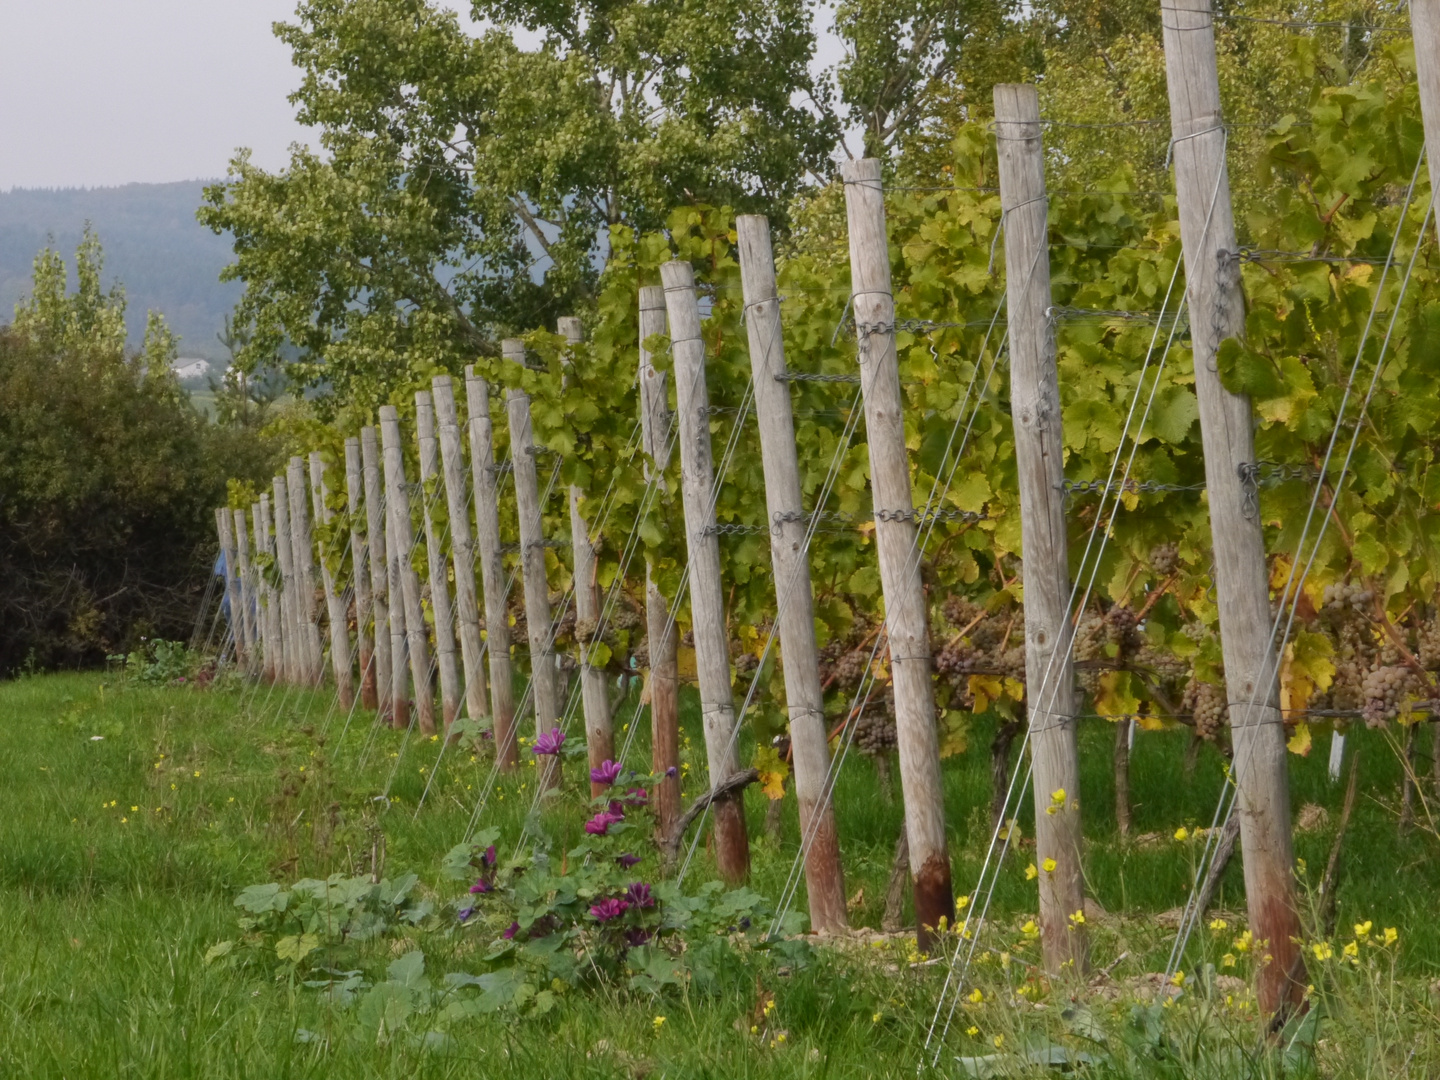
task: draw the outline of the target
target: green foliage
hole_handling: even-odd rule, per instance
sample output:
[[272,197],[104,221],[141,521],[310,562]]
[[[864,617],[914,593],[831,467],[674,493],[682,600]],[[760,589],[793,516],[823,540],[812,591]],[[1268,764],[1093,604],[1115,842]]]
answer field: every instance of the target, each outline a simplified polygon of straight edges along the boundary
[[815,88],[806,66],[814,47],[806,7],[790,0],[762,4],[673,2],[573,8],[503,2],[476,4],[476,17],[543,33],[542,47],[524,51],[504,29],[469,38],[452,13],[426,0],[313,0],[279,31],[304,75],[295,99],[302,122],[318,128],[325,154],[297,151],[285,172],[268,174],[240,155],[228,183],[208,189],[202,222],[235,235],[238,261],[227,274],[247,284],[236,322],[250,336],[241,353],[245,369],[273,360],[288,339],[305,352],[289,370],[303,387],[323,385],[340,401],[374,408],[398,387],[442,369],[457,373],[478,352],[492,353],[503,330],[524,330],[592,303],[605,231],[619,224],[655,229],[675,203],[702,198],[756,207],[786,203],[808,170],[823,167],[835,125],[791,101]]
[[0,672],[11,672],[28,661],[38,667],[99,663],[109,654],[138,648],[141,637],[188,638],[215,548],[213,509],[225,501],[227,477],[263,477],[270,466],[271,443],[239,428],[210,426],[192,407],[170,371],[176,343],[161,319],[151,313],[142,351],[126,355],[123,293],[100,290],[102,262],[98,241],[89,235],[76,255],[78,288],[68,291],[65,262],[51,250],[38,255],[32,296],[17,309],[14,328],[0,330],[0,512]]
[[147,641],[142,639],[141,647],[127,654],[117,654],[109,657],[110,662],[120,665],[127,679],[143,685],[184,684],[201,670],[205,658],[190,650],[184,642],[156,639]]

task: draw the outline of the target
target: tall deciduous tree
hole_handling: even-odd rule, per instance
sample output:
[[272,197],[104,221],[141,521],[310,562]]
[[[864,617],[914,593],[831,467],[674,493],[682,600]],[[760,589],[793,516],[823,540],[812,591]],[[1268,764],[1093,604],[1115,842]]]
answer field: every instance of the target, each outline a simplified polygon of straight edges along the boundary
[[238,317],[251,336],[244,360],[255,364],[273,355],[287,338],[304,350],[291,372],[310,385],[327,384],[342,399],[378,402],[395,382],[397,356],[422,375],[437,366],[458,370],[462,356],[490,350],[501,332],[531,328],[588,305],[611,225],[656,229],[675,204],[709,202],[776,210],[798,191],[808,171],[824,170],[839,127],[807,70],[815,42],[804,0],[549,3],[539,0],[477,2],[475,18],[540,34],[540,47],[523,50],[506,29],[468,36],[453,15],[427,0],[310,0],[299,7],[297,23],[276,27],[304,75],[293,100],[303,123],[317,128],[323,153],[298,148],[284,171],[267,174],[241,153],[227,183],[208,189],[202,221],[234,235],[237,260],[228,273],[248,284]]

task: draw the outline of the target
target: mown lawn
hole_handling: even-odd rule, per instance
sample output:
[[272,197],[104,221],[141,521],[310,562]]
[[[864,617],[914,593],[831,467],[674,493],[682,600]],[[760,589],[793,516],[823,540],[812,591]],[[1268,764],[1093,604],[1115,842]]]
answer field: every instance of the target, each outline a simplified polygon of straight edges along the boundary
[[[0,1070],[7,1076],[48,1077],[531,1076],[914,1076],[944,973],[942,964],[916,964],[903,940],[818,948],[803,965],[760,955],[723,972],[711,986],[652,997],[622,988],[567,996],[544,1018],[482,1017],[451,1030],[453,1040],[429,1051],[416,1038],[361,1038],[352,1018],[278,968],[204,963],[211,945],[236,936],[235,895],[247,885],[334,873],[413,872],[441,908],[463,891],[439,875],[440,857],[461,838],[489,769],[486,761],[334,711],[328,696],[264,689],[137,686],[111,674],[41,676],[0,684],[0,891]],[[1398,979],[1360,991],[1354,978],[1316,976],[1334,1034],[1321,1027],[1321,1067],[1351,1029],[1369,1075],[1424,1075],[1433,1058],[1428,988],[1440,962],[1438,842],[1426,819],[1402,837],[1396,825],[1400,768],[1388,734],[1358,730],[1362,791],[1343,851],[1338,924],[1397,928]],[[1184,733],[1139,733],[1131,766],[1136,838],[1123,844],[1114,833],[1110,724],[1092,720],[1082,730],[1089,889],[1106,913],[1093,919],[1093,963],[1109,972],[1121,995],[1103,996],[1102,1022],[1125,1024],[1127,979],[1162,969],[1171,941],[1162,914],[1184,903],[1197,845],[1173,839],[1176,828],[1209,824],[1222,778],[1222,758],[1206,746],[1192,775],[1183,771]],[[982,1002],[965,1002],[942,1060],[1008,1048],[1059,1023],[1067,995],[1088,1000],[1079,986],[1048,988],[1050,1010],[1016,1011],[1025,944],[1017,929],[1034,910],[1024,844],[1003,870],[992,910],[997,958],[1013,938],[1017,963],[982,965]],[[869,761],[853,755],[837,787],[837,810],[855,923],[878,927],[901,807],[884,799]],[[945,763],[956,890],[971,891],[988,838],[988,728],[982,718],[965,753]],[[1291,758],[1295,808],[1316,803],[1330,819],[1296,837],[1304,881],[1317,883],[1330,848],[1343,790],[1325,777],[1326,735],[1307,758]],[[793,799],[786,799],[779,837],[764,836],[765,799],[749,790],[756,891],[778,897],[798,843]],[[418,934],[375,943],[365,965],[378,971],[408,948],[421,948],[432,973],[474,967],[473,945],[450,933]],[[533,779],[501,780],[483,816],[514,843],[532,801]],[[1199,935],[1188,969],[1218,958],[1244,916],[1237,859],[1218,902],[1231,926]],[[539,826],[561,846],[574,842],[581,818],[575,797],[542,814]],[[1238,1047],[1256,1042],[1240,1001],[1214,1011]],[[689,712],[691,776],[703,773],[698,725]],[[703,847],[689,876],[698,883],[712,874]],[[432,770],[439,768],[423,809],[415,809]],[[1190,994],[1174,1010],[1202,1009]],[[1239,1075],[1227,1058],[1214,1075]],[[643,737],[633,754],[649,760]]]

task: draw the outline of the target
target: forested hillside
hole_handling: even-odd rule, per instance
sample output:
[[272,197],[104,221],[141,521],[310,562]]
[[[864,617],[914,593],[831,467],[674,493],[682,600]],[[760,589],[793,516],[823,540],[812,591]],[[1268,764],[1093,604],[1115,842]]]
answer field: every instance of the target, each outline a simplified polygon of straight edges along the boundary
[[11,320],[16,303],[29,291],[34,256],[48,244],[65,253],[78,247],[86,221],[91,223],[106,251],[106,287],[122,281],[128,298],[127,327],[130,346],[138,346],[143,338],[147,310],[161,311],[180,340],[180,355],[218,360],[229,358],[216,336],[241,291],[239,284],[219,282],[220,269],[231,259],[229,239],[199,225],[194,218],[204,184],[201,180],[161,184],[131,184],[112,188],[37,190],[18,189],[0,193],[0,324]]

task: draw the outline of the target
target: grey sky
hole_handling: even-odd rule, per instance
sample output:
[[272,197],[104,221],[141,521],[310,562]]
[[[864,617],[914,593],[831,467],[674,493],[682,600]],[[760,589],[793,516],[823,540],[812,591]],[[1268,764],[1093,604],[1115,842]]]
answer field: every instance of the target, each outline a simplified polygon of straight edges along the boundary
[[[108,186],[132,182],[161,182],[222,176],[237,146],[251,147],[257,163],[272,170],[285,164],[291,142],[308,140],[285,97],[298,83],[287,49],[271,35],[271,23],[292,17],[296,0],[0,0],[0,143],[0,191],[16,187]],[[828,35],[820,45],[825,60],[834,60],[838,43]]]

